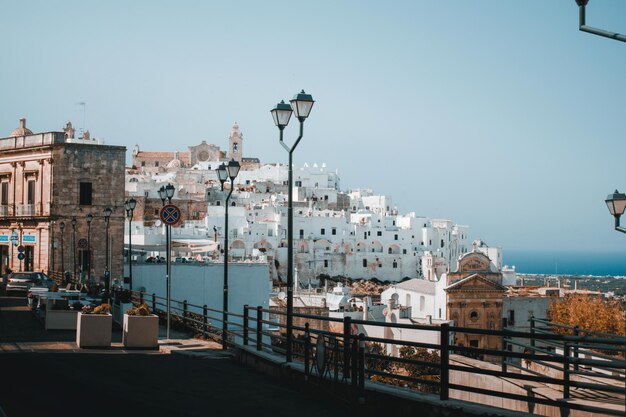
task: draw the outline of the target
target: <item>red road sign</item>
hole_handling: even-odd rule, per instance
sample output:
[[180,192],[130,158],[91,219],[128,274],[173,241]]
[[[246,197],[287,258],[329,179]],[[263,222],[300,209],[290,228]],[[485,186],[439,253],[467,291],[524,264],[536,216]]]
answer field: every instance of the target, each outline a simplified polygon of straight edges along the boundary
[[167,204],[161,209],[160,214],[160,219],[167,225],[173,225],[177,223],[181,218],[181,213],[180,209],[176,206],[172,204]]

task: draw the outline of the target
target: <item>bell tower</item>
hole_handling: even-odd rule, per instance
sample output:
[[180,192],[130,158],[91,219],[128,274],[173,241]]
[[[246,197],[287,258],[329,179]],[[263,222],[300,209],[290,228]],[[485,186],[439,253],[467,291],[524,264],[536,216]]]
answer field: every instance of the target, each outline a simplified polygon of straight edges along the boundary
[[234,122],[231,128],[229,138],[229,150],[228,155],[230,159],[237,161],[241,164],[242,160],[243,136],[236,121]]

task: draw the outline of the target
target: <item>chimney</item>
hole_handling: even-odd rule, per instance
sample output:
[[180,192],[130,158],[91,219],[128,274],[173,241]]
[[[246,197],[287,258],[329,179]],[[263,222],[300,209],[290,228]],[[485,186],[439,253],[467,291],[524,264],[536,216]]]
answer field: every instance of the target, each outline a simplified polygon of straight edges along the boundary
[[26,128],[26,119],[24,118],[20,118],[19,120],[20,124],[20,128]]

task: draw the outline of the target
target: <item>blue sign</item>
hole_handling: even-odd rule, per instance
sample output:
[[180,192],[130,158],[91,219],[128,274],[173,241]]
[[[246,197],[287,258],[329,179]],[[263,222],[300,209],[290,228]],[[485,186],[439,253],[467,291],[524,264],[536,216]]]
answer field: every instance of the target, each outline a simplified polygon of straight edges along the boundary
[[24,253],[18,253],[18,260],[20,260],[20,261],[24,259],[25,257]]
[[180,210],[177,206],[170,204],[164,206],[161,210],[160,215],[161,220],[167,225],[172,225],[176,223],[180,220],[181,216]]
[[0,242],[4,243],[8,243],[9,241],[9,236],[7,235],[0,235]]
[[23,235],[22,238],[22,243],[36,243],[36,236],[34,235]]

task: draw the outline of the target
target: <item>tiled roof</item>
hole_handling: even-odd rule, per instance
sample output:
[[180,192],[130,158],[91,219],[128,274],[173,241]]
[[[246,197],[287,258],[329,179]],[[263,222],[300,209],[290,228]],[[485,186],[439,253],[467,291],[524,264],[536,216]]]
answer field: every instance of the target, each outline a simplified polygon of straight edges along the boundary
[[407,290],[414,291],[426,294],[435,294],[435,288],[436,284],[435,282],[422,279],[411,279],[400,283],[394,286],[397,288]]

